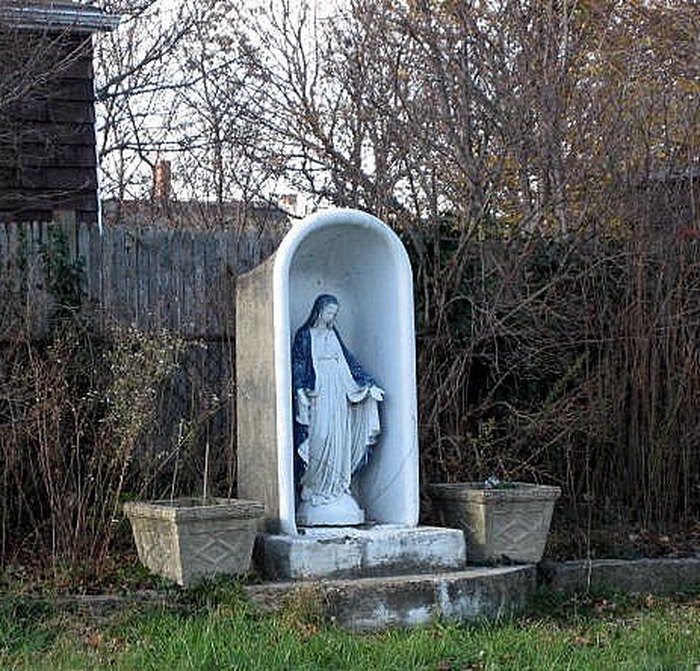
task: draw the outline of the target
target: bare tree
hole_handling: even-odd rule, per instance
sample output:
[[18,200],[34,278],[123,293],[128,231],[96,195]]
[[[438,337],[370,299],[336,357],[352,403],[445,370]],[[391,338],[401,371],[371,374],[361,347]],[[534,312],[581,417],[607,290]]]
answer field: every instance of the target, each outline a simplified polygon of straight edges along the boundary
[[[433,476],[438,463],[451,475],[468,466],[481,473],[490,468],[509,474],[535,469],[568,482],[572,494],[602,489],[609,493],[634,463],[634,483],[623,494],[631,510],[639,503],[647,519],[669,517],[679,500],[661,493],[678,484],[685,447],[658,461],[659,443],[668,429],[647,419],[671,416],[698,382],[695,367],[663,352],[684,350],[686,341],[659,296],[681,292],[681,284],[664,284],[659,277],[691,282],[691,275],[667,268],[656,278],[643,269],[665,267],[658,247],[637,244],[653,214],[646,187],[664,175],[686,175],[686,211],[660,225],[693,226],[693,170],[698,162],[697,14],[690,3],[429,3],[367,3],[350,0],[327,21],[307,7],[278,2],[243,22],[254,36],[239,41],[252,85],[260,88],[257,117],[279,153],[288,179],[331,203],[369,208],[409,232],[419,295],[420,370],[425,466]],[[683,385],[639,367],[641,362],[690,372]],[[610,427],[620,436],[612,476],[600,460],[611,440]],[[488,239],[504,241],[504,256],[488,248]],[[666,326],[650,339],[647,334],[660,319]],[[626,389],[625,404],[615,398],[615,389]],[[635,417],[635,431],[622,430]]]
[[178,57],[184,38],[194,28],[193,17],[181,2],[171,11],[158,0],[146,0],[136,3],[114,0],[106,4],[106,9],[122,17],[119,31],[101,38],[96,45],[96,72],[100,151],[103,179],[102,184],[103,192],[121,201],[127,198],[151,198],[152,172],[159,157],[165,153],[179,150],[180,144],[176,131],[176,115],[175,95],[177,91],[192,84],[187,72],[178,68]]
[[182,150],[178,162],[178,173],[192,193],[205,200],[221,205],[229,204],[235,197],[247,202],[262,198],[275,182],[278,171],[268,155],[268,137],[256,113],[259,90],[248,78],[248,72],[239,51],[232,47],[232,37],[227,28],[228,13],[222,3],[213,2],[209,5],[200,5],[197,10],[195,26],[187,40],[187,46],[182,58],[182,70],[189,73],[194,84],[179,91],[176,99],[182,131],[180,141]]

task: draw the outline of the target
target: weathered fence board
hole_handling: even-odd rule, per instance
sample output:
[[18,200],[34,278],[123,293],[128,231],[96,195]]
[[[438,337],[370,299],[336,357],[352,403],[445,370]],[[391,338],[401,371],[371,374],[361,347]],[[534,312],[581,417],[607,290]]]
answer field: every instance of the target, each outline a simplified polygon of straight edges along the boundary
[[[3,308],[3,333],[29,325],[33,335],[40,335],[46,331],[53,303],[46,275],[45,256],[56,244],[56,236],[61,237],[68,250],[68,263],[83,263],[82,273],[85,310],[99,330],[111,323],[134,325],[148,333],[166,329],[184,338],[218,339],[232,335],[235,275],[251,268],[271,253],[279,241],[278,235],[241,231],[140,230],[121,227],[110,227],[101,232],[95,226],[71,223],[37,223],[33,224],[0,224],[0,298]],[[8,315],[13,315],[13,324],[7,324]]]

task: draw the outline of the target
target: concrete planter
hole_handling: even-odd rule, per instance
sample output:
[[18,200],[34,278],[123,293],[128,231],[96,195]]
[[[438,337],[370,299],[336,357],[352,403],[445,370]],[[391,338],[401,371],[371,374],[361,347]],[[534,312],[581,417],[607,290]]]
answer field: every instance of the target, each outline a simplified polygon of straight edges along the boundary
[[208,499],[203,503],[201,499],[192,498],[146,502],[132,502],[124,504],[124,511],[131,523],[140,561],[154,573],[175,581],[181,585],[188,586],[203,578],[224,574],[229,575],[243,575],[249,570],[258,521],[264,513],[264,506],[261,502],[236,499]]
[[503,560],[528,563],[539,562],[544,552],[555,501],[562,491],[558,487],[516,482],[504,487],[487,488],[481,483],[434,484],[429,486],[429,493],[444,526],[461,528],[465,533],[467,540],[467,557],[470,562],[490,562]]

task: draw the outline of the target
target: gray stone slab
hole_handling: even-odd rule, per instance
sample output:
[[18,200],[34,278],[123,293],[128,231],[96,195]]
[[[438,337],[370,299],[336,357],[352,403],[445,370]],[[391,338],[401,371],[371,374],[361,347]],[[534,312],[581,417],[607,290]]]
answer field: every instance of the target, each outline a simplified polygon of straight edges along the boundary
[[239,498],[263,501],[266,509],[266,530],[279,531],[280,502],[278,476],[278,457],[276,439],[276,382],[274,360],[273,304],[270,295],[269,277],[274,260],[273,256],[257,268],[237,278],[236,309],[237,468],[237,482]]
[[248,587],[247,592],[252,602],[264,611],[276,611],[284,608],[290,597],[314,599],[316,608],[329,620],[344,628],[356,631],[370,631],[393,627],[411,627],[427,625],[439,618],[448,621],[492,620],[517,613],[525,608],[528,597],[536,588],[536,570],[533,564],[513,567],[479,568],[428,575],[424,574],[326,581],[311,583],[270,583]]
[[411,573],[452,570],[464,567],[466,559],[464,536],[461,530],[433,527],[407,527],[395,525],[378,525],[373,527],[308,528],[300,535],[284,535],[260,534],[257,541],[256,560],[259,569],[267,578],[275,580],[308,580],[325,578],[356,577],[394,573]]
[[613,559],[583,560],[558,563],[543,562],[540,566],[540,581],[556,590],[568,592],[605,588],[627,592],[663,594],[686,590],[700,583],[700,558],[668,559],[654,559],[624,560]]

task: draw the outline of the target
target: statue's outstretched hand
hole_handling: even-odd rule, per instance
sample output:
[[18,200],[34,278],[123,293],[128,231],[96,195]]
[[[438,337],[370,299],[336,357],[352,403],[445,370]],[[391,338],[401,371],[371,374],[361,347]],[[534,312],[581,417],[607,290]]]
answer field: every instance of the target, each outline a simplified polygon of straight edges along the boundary
[[372,385],[369,390],[370,394],[375,400],[380,402],[384,400],[385,391],[376,385]]

